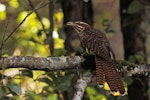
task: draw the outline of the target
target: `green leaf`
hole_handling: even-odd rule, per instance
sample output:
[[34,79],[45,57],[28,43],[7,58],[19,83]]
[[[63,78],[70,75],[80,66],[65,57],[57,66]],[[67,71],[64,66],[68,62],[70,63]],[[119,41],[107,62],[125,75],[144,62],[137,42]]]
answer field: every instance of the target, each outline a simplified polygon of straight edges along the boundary
[[21,89],[19,85],[14,83],[8,83],[7,85],[11,92],[16,94],[19,95],[21,94]]
[[71,85],[72,82],[72,78],[73,80],[74,78],[73,79],[74,75],[66,76],[68,75],[64,76],[59,76],[56,80],[55,78],[55,82],[57,90],[66,91],[69,89],[71,89],[72,85],[71,87],[72,83]]
[[131,85],[133,81],[131,77],[125,77],[123,78],[125,82],[129,85]]
[[14,100],[14,98],[12,97],[4,97],[0,98],[0,100]]
[[3,87],[0,87],[0,97],[4,97],[6,94],[5,89],[4,91]]
[[87,86],[86,91],[89,95],[95,95],[96,94],[96,90],[92,87],[88,87]]
[[34,38],[33,37],[28,40],[31,41],[34,43],[39,43],[39,41],[38,41]]
[[25,0],[19,0],[17,1],[21,4],[24,4],[25,2]]
[[55,49],[52,55],[52,56],[57,57],[61,55],[63,55],[67,52],[66,51],[65,49]]
[[132,2],[131,3],[128,8],[127,11],[129,14],[132,14],[140,12],[143,8],[144,10],[144,5],[137,0],[135,0]]
[[48,93],[54,93],[55,92],[55,88],[51,85],[52,86],[47,86],[43,87],[43,91],[46,91],[43,93],[48,94],[46,93],[50,94]]
[[39,95],[31,91],[30,91],[25,95],[27,99],[25,100],[42,100],[42,97]]
[[33,74],[32,70],[22,70],[22,74],[21,72],[22,76],[27,76],[33,78]]
[[47,99],[48,100],[58,100],[57,95],[58,94],[50,94]]
[[38,78],[37,80],[41,82],[44,82],[50,85],[52,85],[52,81],[51,83],[50,79],[46,78]]

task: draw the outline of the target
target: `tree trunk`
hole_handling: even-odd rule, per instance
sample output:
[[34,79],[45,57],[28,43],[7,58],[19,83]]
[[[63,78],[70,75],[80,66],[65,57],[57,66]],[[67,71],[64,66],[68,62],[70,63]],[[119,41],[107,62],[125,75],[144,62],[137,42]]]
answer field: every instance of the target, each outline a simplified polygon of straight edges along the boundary
[[[82,0],[61,0],[61,3],[64,16],[64,20],[63,22],[64,26],[65,26],[68,21],[83,21],[89,23],[91,25],[93,25],[93,13],[91,0],[87,1],[89,2],[85,2]],[[69,27],[64,27],[64,29],[65,33],[66,33],[65,48],[67,50],[67,54],[65,55],[70,55],[71,53],[76,52],[76,53],[79,52],[80,54],[80,48],[79,50],[80,44],[80,43],[78,35],[73,28]],[[68,95],[64,95],[65,100],[68,100],[66,96]]]
[[125,55],[124,55],[126,60],[129,60],[131,56],[134,57],[130,60],[134,60],[135,63],[140,63],[141,61],[140,62],[137,58],[136,60],[135,54],[136,55],[143,57],[144,60],[142,61],[146,62],[146,53],[145,42],[146,38],[144,34],[146,33],[142,33],[141,28],[140,29],[141,25],[143,12],[141,11],[137,13],[130,14],[126,12],[122,12],[124,11],[127,10],[130,4],[133,0],[120,0],[120,10],[121,20],[121,24],[124,40]]
[[[144,58],[143,61],[146,62],[146,53],[145,42],[146,38],[144,34],[146,33],[142,33],[141,28],[141,22],[143,21],[142,19],[143,11],[141,11],[137,13],[130,14],[123,11],[127,11],[128,8],[131,2],[133,2],[133,0],[120,0],[120,6],[121,24],[124,39],[125,57],[126,60],[131,60],[135,62],[133,63],[138,63],[142,62],[140,61],[136,58],[136,54],[137,55]],[[135,78],[134,77],[132,84],[128,86],[128,95],[130,100],[149,100],[147,90],[148,92],[148,78],[143,78],[141,77],[137,79]],[[132,60],[131,58],[132,56]],[[139,80],[140,78],[140,82]]]
[[[93,13],[91,0],[87,1],[89,2],[85,2],[82,0],[62,0],[62,2],[61,2],[64,15],[64,24],[65,26],[66,22],[71,21],[83,21],[89,23],[91,26],[93,23]],[[65,49],[68,51],[68,55],[69,54],[73,52],[78,51],[78,47],[80,46],[80,43],[77,33],[74,31],[75,30],[69,27],[64,27],[64,29],[66,33]]]

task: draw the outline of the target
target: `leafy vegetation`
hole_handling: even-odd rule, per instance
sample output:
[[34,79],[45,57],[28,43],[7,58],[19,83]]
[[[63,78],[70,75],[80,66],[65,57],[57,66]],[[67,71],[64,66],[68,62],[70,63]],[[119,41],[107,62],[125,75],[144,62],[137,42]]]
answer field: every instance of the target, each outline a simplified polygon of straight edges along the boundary
[[[26,100],[63,100],[67,98],[71,99],[73,92],[73,86],[77,78],[76,74],[76,70],[66,71],[56,71],[52,72],[44,71],[34,71],[26,69],[21,68],[15,69],[7,69],[3,68],[5,69],[0,71],[0,100],[22,100],[23,97]],[[42,8],[39,12],[41,15],[41,22],[38,18],[35,12],[30,15],[13,35],[4,45],[3,49],[2,56],[8,56],[12,55],[27,56],[43,57],[52,56],[61,56],[65,55],[66,51],[64,48],[65,34],[63,28],[63,13],[60,9],[60,4],[59,0],[54,1],[56,7],[54,13],[54,28],[52,36],[54,40],[54,51],[52,54],[49,47],[49,43],[51,42],[51,38],[47,36],[49,29],[51,25],[48,15],[45,14],[47,8]],[[8,1],[0,2],[0,22],[1,20],[0,34],[2,37],[0,37],[1,43],[4,37],[8,36],[17,25],[25,18],[28,13],[29,7],[25,4],[27,4],[27,0],[10,0]],[[90,100],[128,100],[127,96],[123,97],[113,97],[107,92],[103,89],[98,89],[96,84],[92,84],[91,86],[87,87],[85,96],[89,97]],[[127,10],[128,13],[135,13],[139,11],[145,7],[139,2],[135,0],[131,4]],[[101,26],[105,28],[109,23],[107,19],[101,18],[99,21],[103,22]],[[144,61],[141,56],[136,55],[130,58],[134,63],[134,58],[138,59],[140,63]],[[110,89],[107,84],[105,86],[106,91]],[[44,27],[46,31],[44,33],[43,28],[41,23],[43,23]],[[106,14],[102,16],[107,18],[110,16]],[[90,72],[88,71],[83,71],[84,75]],[[34,1],[35,4],[40,1],[36,0],[38,1]]]

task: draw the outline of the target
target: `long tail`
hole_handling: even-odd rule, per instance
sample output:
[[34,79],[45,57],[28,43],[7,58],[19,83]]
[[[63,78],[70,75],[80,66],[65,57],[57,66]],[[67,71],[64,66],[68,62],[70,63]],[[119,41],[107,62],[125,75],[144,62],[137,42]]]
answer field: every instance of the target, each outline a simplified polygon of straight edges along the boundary
[[102,62],[100,61],[102,60],[97,57],[95,57],[96,69],[96,77],[98,85],[103,86],[105,79],[105,75],[103,67],[104,66]]
[[[97,78],[98,83],[101,83],[101,78],[100,76],[102,75],[104,77],[103,75],[105,75],[105,79],[109,86],[111,91],[113,92],[117,92],[118,91],[122,94],[126,93],[125,92],[125,89],[123,83],[119,74],[117,71],[115,66],[113,62],[111,61],[109,61],[109,62],[99,57],[96,57],[96,59],[97,63],[96,61],[96,75],[98,79]],[[97,67],[101,67],[99,68],[97,68]],[[106,73],[104,74],[102,73]]]

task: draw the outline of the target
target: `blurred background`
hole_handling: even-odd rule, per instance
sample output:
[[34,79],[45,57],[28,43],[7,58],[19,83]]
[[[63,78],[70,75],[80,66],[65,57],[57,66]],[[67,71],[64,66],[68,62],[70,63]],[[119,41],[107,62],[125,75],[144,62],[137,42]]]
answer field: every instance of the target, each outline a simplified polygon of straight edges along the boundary
[[[67,21],[82,21],[86,22],[95,28],[105,32],[116,55],[117,60],[126,60],[136,64],[150,64],[150,27],[150,0],[41,0],[0,0],[0,44],[2,48],[1,55],[5,57],[10,56],[32,56],[37,57],[60,56],[64,56],[68,55],[71,56],[80,55],[83,50],[80,43],[77,33],[71,28],[66,26]],[[20,68],[15,69],[9,69],[1,71],[0,78],[1,76],[0,89],[0,99],[3,100],[65,100],[71,100],[73,93],[73,86],[77,79],[76,70],[47,72],[49,71],[34,71],[26,69]],[[147,77],[124,77],[123,80],[129,95],[121,97],[114,97],[108,93],[109,88],[107,84],[105,84],[104,89],[99,89],[96,84],[92,84],[87,87],[84,95],[83,100],[149,100],[150,92],[148,87],[150,84]],[[87,75],[91,72],[88,70],[82,70],[83,75]],[[10,35],[11,35],[7,41],[3,41]],[[15,31],[15,29],[20,23],[20,25]],[[34,13],[30,14],[34,9]],[[24,20],[25,16],[28,19]],[[35,9],[40,8],[37,10]]]

